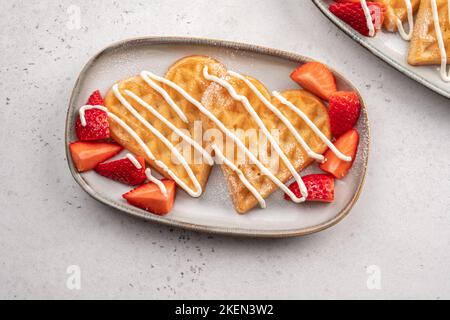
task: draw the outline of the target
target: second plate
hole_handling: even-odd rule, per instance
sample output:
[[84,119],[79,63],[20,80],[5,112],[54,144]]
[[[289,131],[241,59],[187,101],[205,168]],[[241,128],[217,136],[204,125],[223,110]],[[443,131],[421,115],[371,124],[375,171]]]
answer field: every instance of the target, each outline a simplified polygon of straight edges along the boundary
[[334,1],[328,0],[312,0],[322,13],[354,40],[367,49],[372,53],[395,68],[402,73],[414,80],[440,94],[450,99],[450,83],[444,82],[440,76],[439,70],[439,66],[411,66],[406,62],[409,46],[409,42],[405,41],[397,33],[379,32],[375,38],[364,37],[329,11],[329,5]]

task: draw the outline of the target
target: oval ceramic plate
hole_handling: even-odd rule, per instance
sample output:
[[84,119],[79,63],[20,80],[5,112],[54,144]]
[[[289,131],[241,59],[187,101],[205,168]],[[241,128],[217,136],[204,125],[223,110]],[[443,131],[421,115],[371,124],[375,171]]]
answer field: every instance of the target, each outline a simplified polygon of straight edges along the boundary
[[396,33],[390,33],[382,31],[378,33],[376,37],[372,38],[363,36],[356,31],[329,11],[329,5],[334,1],[330,0],[312,0],[325,16],[329,18],[333,23],[341,29],[349,36],[372,53],[395,68],[402,73],[421,84],[450,99],[450,84],[443,81],[440,76],[439,70],[439,66],[412,66],[407,63],[407,56],[409,48],[409,42],[405,41]]
[[[70,102],[66,126],[66,145],[70,170],[75,179],[86,192],[98,201],[136,217],[172,226],[205,232],[258,237],[284,237],[306,235],[326,229],[336,224],[346,216],[357,201],[365,179],[369,153],[370,133],[366,107],[364,107],[358,127],[362,137],[358,156],[350,175],[344,180],[336,183],[336,201],[332,204],[310,204],[298,205],[285,201],[281,192],[276,192],[268,201],[268,210],[255,209],[248,215],[240,216],[235,212],[221,171],[217,167],[213,170],[203,198],[193,199],[179,189],[173,213],[165,217],[156,216],[127,204],[121,196],[131,188],[107,180],[93,172],[82,174],[77,172],[72,163],[68,147],[70,142],[76,141],[74,126],[79,107],[83,105],[91,92],[99,88],[104,94],[115,81],[137,74],[145,68],[163,76],[171,64],[185,56],[196,54],[208,55],[217,58],[233,70],[254,76],[263,82],[268,88],[282,90],[298,87],[288,78],[292,70],[311,59],[296,54],[250,45],[216,40],[185,38],[139,38],[125,41],[111,45],[91,59],[81,73],[74,88]],[[337,72],[335,73],[340,90],[357,90],[353,85]],[[313,166],[306,173],[318,171],[317,166]]]

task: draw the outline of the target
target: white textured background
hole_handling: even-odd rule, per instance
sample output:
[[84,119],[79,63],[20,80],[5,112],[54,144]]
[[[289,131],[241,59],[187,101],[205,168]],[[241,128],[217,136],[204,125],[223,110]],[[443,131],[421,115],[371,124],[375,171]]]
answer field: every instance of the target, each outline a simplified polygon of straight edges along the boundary
[[[208,1],[204,0],[90,1],[0,1],[0,214],[0,298],[376,298],[450,298],[450,104],[448,100],[413,82],[365,51],[336,28],[308,0],[246,0]],[[67,168],[63,141],[66,107],[75,79],[85,62],[100,49],[116,40],[145,35],[201,36],[248,42],[296,52],[322,60],[340,70],[360,87],[368,102],[373,131],[373,149],[367,185],[360,201],[349,217],[338,226],[321,234],[300,239],[278,240],[237,239],[199,234],[157,226],[127,217],[92,200],[76,185]],[[82,291],[71,291],[65,287],[68,265],[80,265],[82,272]],[[382,290],[368,290],[366,266],[378,265],[382,272]],[[73,4],[81,8],[81,30],[69,30],[67,9]]]

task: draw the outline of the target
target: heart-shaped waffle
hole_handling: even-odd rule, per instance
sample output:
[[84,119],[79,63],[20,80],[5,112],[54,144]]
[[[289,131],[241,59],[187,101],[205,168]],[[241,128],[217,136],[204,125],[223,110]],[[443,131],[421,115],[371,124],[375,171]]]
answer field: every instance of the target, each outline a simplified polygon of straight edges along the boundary
[[[149,72],[144,72],[140,75],[119,82],[106,94],[105,105],[110,113],[115,115],[137,134],[141,142],[126,129],[124,124],[110,118],[111,134],[114,140],[128,150],[137,155],[143,156],[150,165],[166,178],[174,179],[182,188],[193,196],[197,197],[201,195],[206,186],[213,163],[206,158],[202,159],[200,151],[203,147],[201,137],[195,141],[195,121],[200,120],[200,112],[184,98],[171,92],[165,92],[161,82]],[[181,60],[170,68],[168,75],[171,80],[184,88],[188,94],[194,98],[199,99],[210,83],[203,78],[201,71],[205,65],[219,73],[223,68],[219,62],[210,58],[202,56],[193,56]],[[188,144],[188,152],[183,152],[182,148],[186,148],[186,140],[180,137],[180,132],[197,144],[195,149],[194,144]]]
[[[441,64],[441,55],[437,38],[432,7],[431,0],[422,0],[418,14],[416,19],[415,26],[408,57],[408,63],[415,65],[420,65]],[[440,26],[446,50],[448,64],[450,61],[450,24],[449,17],[448,0],[436,0]]]
[[[296,112],[283,103],[277,97],[272,97],[264,85],[254,78],[246,77],[247,82],[240,78],[227,76],[225,80],[232,86],[238,95],[245,96],[251,106],[273,137],[277,136],[276,142],[292,165],[295,172],[299,172],[312,163],[312,159],[287,126],[262,100],[248,84],[252,84],[262,95],[269,102],[284,115],[309,147],[317,154],[326,152],[327,146]],[[202,100],[203,105],[207,108],[230,130],[238,129],[247,134],[241,140],[249,150],[253,149],[252,144],[251,132],[257,132],[261,136],[261,124],[249,112],[243,102],[235,99],[225,87],[217,83],[213,83],[206,91]],[[239,148],[233,142],[227,141],[226,146],[222,146],[222,152],[245,176],[254,189],[265,199],[280,187],[251,159],[247,156],[243,157],[239,155]],[[282,96],[294,106],[303,112],[317,127],[327,139],[331,139],[330,119],[326,108],[319,98],[306,91],[300,90],[285,91]],[[237,212],[245,214],[261,202],[242,180],[236,170],[232,170],[229,165],[222,165],[222,169],[225,175],[232,198]],[[272,158],[274,145],[268,140],[266,144],[260,143],[257,158],[261,163],[269,168],[274,176],[284,184],[293,178],[293,174],[286,163],[276,155]],[[268,158],[277,159],[278,163],[274,166]],[[210,121],[209,126],[214,128],[214,124]]]

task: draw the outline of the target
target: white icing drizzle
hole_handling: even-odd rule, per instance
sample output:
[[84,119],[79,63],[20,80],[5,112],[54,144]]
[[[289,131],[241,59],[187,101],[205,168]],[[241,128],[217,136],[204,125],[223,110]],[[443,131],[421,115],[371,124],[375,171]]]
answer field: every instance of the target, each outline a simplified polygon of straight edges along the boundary
[[233,71],[227,72],[232,76],[237,78],[245,82],[246,84],[271,111],[284,123],[300,144],[307,153],[309,157],[310,157],[321,162],[325,160],[324,156],[314,152],[304,140],[292,124],[283,113],[266,98],[255,86],[252,82],[242,75]]
[[371,13],[370,14],[370,9],[367,4],[366,0],[361,0],[361,5],[365,15],[368,29],[369,29],[369,35],[370,37],[374,37],[375,35],[375,27],[373,23]]
[[404,0],[406,5],[408,22],[409,26],[409,29],[408,33],[406,33],[402,23],[401,19],[397,17],[397,27],[400,34],[403,39],[407,41],[411,40],[413,34],[414,26],[414,21],[413,10],[411,0]]
[[[150,150],[134,130],[127,126],[131,131],[126,130],[139,142],[137,138],[141,141],[140,145],[145,151],[150,159],[155,162],[156,165],[162,169],[174,179],[180,187],[193,197],[197,198],[201,196],[203,192],[202,188],[194,173],[186,160],[172,143],[135,110],[131,105],[122,95],[117,84],[113,86],[114,94],[124,107],[134,115],[143,125],[166,145],[170,149],[180,162],[188,174],[194,185],[197,191],[193,190],[185,184],[182,180],[177,177],[173,171],[169,169],[167,165],[156,159]],[[126,125],[122,120],[121,122]]]
[[214,161],[210,154],[198,143],[194,140],[188,136],[181,130],[163,116],[154,108],[138,96],[129,90],[125,90],[126,94],[149,111],[172,130],[183,139],[199,152],[200,152],[209,165],[212,166],[214,165]]
[[141,164],[136,158],[135,156],[129,153],[126,156],[127,159],[131,161],[131,163],[137,168],[135,169],[141,170],[143,168]]
[[293,104],[284,97],[278,92],[274,90],[273,94],[280,102],[288,107],[304,120],[307,124],[332,151],[341,160],[346,162],[350,162],[354,159],[345,155],[339,150],[336,147],[322,132],[308,117],[308,116]]
[[142,71],[140,75],[141,75],[142,78],[146,83],[160,94],[161,94],[166,101],[185,123],[189,123],[189,120],[181,109],[173,100],[169,95],[162,87],[155,83],[152,79],[148,77],[148,71]]
[[[431,4],[433,13],[433,17],[435,29],[441,57],[441,71],[440,69],[441,78],[446,82],[450,82],[450,75],[447,70],[447,61],[448,59],[442,32],[440,25],[438,8],[436,0],[431,0]],[[450,0],[448,3],[448,8],[449,22],[450,24]]]
[[148,180],[156,185],[157,185],[164,197],[168,198],[168,193],[164,183],[160,180],[156,178],[152,175],[152,171],[149,167],[145,172],[146,176]]
[[[249,149],[245,145],[238,137],[234,134],[212,113],[198,101],[191,96],[182,88],[173,82],[169,80],[155,75],[150,73],[145,73],[150,77],[155,80],[163,83],[175,90],[180,94],[188,101],[193,105],[202,113],[215,123],[218,128],[240,148],[241,148],[254,164],[275,184],[292,199],[295,203],[301,203],[306,201],[306,198],[299,199],[295,194],[274,175],[273,175],[271,171],[265,167]],[[208,74],[208,66],[206,66],[202,72]]]
[[220,162],[225,164],[226,165],[233,171],[237,174],[239,178],[242,182],[258,201],[262,209],[267,209],[266,202],[264,199],[258,191],[249,181],[245,176],[243,172],[231,161],[225,157],[221,150],[215,145],[212,145],[212,150],[216,151],[215,152],[215,156],[220,160]]
[[[303,197],[308,198],[308,192],[306,187],[301,177],[297,171],[292,163],[283,151],[278,143],[271,134],[260,117],[259,116],[250,103],[247,97],[238,94],[237,92],[231,84],[225,80],[209,74],[210,73],[205,73],[205,78],[218,84],[225,88],[233,99],[237,101],[242,103],[251,116],[255,121],[264,134],[287,167],[300,187]],[[261,97],[263,95],[260,93]]]

